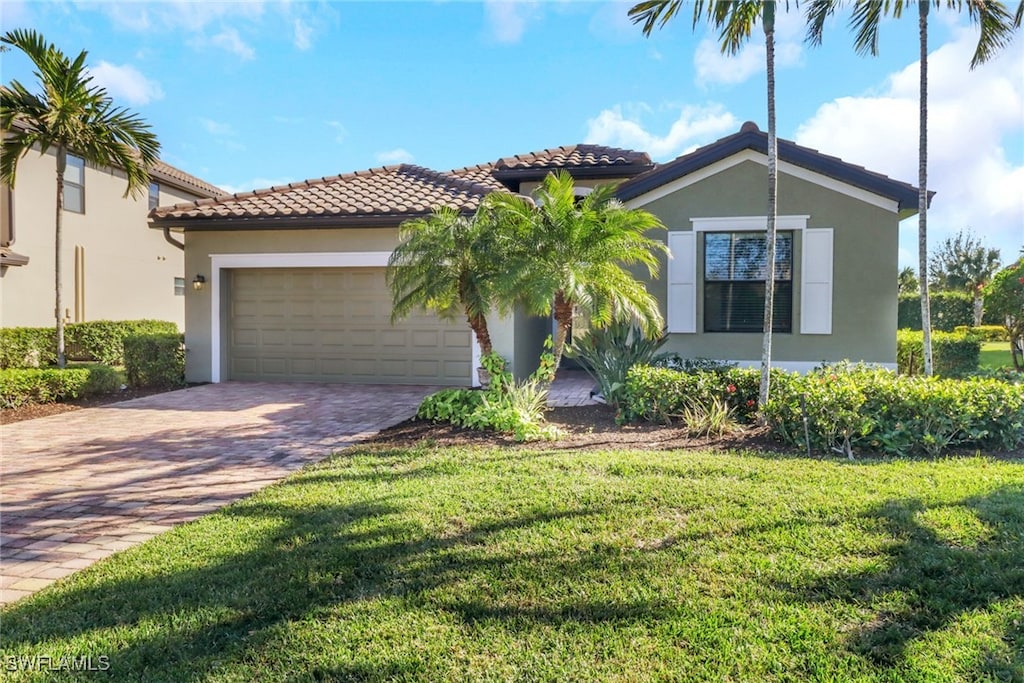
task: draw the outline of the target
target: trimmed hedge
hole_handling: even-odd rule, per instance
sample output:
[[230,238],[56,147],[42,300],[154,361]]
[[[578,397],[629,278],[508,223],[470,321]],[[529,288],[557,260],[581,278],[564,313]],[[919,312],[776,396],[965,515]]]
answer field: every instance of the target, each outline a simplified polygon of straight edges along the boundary
[[[973,300],[967,293],[955,291],[939,291],[930,293],[931,329],[938,331],[952,332],[957,326],[970,326],[974,323]],[[920,294],[900,294],[898,302],[898,329],[922,330]]]
[[[933,367],[935,375],[943,377],[964,377],[976,372],[979,366],[981,345],[981,338],[970,334],[945,333],[937,331],[932,333]],[[904,375],[920,375],[923,371],[923,331],[899,330],[897,334],[897,357],[898,371]]]
[[[813,451],[830,453],[863,450],[891,456],[926,455],[936,457],[950,448],[1009,450],[1024,446],[1024,386],[991,379],[974,378],[963,380],[899,376],[889,371],[860,365],[841,364],[822,367],[806,375],[779,372],[773,375],[772,396],[764,413],[774,437],[803,451],[809,441]],[[636,417],[651,420],[665,420],[681,413],[683,408],[724,398],[739,411],[756,398],[758,369],[686,373],[668,369],[637,367],[629,372],[623,405]],[[750,417],[753,409],[738,413]]]
[[[733,411],[738,420],[750,422],[756,412],[760,380],[760,369],[728,367],[715,370],[701,370],[690,372],[651,366],[634,366],[627,375],[618,418],[623,421],[643,420],[661,422],[669,422],[681,415],[686,408],[708,407],[714,399],[723,400]],[[791,379],[787,373],[772,369],[772,389]]]
[[812,449],[825,452],[863,450],[894,456],[927,455],[935,458],[950,448],[1010,450],[1024,446],[1024,387],[992,379],[969,379],[963,380],[897,376],[888,371],[859,366],[823,368],[780,385],[766,408],[765,414],[773,433],[784,442],[802,448],[806,446],[803,417],[807,416],[807,439]]
[[123,377],[121,372],[111,367],[100,364],[93,364],[62,369],[51,368],[47,369],[23,368],[0,369],[0,405],[4,408],[15,408],[30,404],[51,403],[93,394],[111,393],[118,390],[122,384]]
[[184,337],[179,334],[152,334],[126,337],[124,341],[125,367],[128,384],[134,387],[174,387],[184,385],[185,356]]
[[966,326],[958,326],[954,329],[954,333],[961,334],[969,334],[977,337],[984,342],[1009,342],[1009,334],[1005,326],[999,325],[983,325],[974,327]]
[[[154,334],[178,334],[177,325],[173,322],[153,320],[129,320],[125,321],[96,321],[81,323],[71,323],[65,326],[65,351],[78,351],[72,355],[110,365],[124,365],[124,341],[127,336]],[[0,328],[0,368],[43,367],[56,365],[56,328]]]

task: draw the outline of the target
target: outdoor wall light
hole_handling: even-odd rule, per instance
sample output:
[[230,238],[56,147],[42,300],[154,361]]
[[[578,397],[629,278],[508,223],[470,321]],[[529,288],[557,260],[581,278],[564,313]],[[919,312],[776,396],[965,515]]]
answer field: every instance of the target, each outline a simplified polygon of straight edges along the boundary
[[205,277],[201,274],[197,274],[193,280],[192,285],[194,290],[199,291],[203,289],[206,281]]

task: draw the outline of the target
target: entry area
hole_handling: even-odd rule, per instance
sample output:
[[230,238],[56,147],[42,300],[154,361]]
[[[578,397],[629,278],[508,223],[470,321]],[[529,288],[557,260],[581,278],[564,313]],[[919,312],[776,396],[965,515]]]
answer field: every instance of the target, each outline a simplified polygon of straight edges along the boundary
[[242,381],[436,385],[468,385],[471,380],[472,353],[470,333],[465,324],[444,321],[425,311],[391,324],[391,297],[382,267],[353,267],[349,268],[272,268],[224,270],[229,288],[226,361],[228,379]]

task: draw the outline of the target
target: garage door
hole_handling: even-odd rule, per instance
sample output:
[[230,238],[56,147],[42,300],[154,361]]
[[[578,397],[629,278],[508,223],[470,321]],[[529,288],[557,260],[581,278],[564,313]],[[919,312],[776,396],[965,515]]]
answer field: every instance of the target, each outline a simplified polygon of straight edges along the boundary
[[302,268],[294,269],[240,269],[231,271],[228,361],[228,375],[232,380],[464,385],[469,382],[472,356],[469,330],[464,325],[444,322],[429,314],[415,314],[393,325],[390,321],[391,299],[382,268]]

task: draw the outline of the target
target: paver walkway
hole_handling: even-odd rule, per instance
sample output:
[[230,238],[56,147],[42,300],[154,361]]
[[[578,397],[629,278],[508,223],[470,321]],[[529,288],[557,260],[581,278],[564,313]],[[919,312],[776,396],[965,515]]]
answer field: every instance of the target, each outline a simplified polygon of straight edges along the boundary
[[2,426],[0,469],[0,605],[12,602],[115,552],[138,544],[183,522],[195,519],[265,486],[313,461],[410,417],[421,399],[435,388],[297,384],[225,383],[201,386]]

